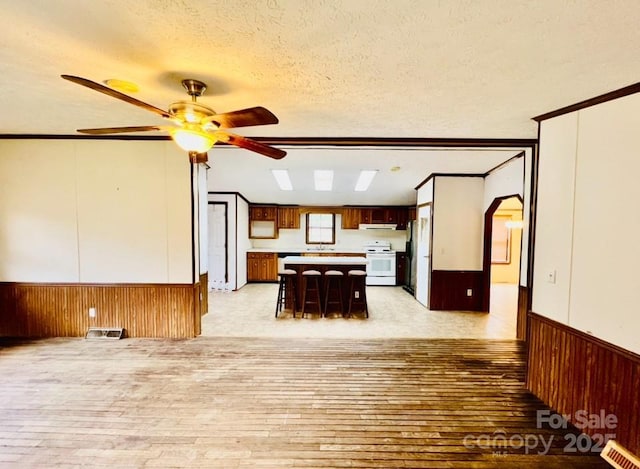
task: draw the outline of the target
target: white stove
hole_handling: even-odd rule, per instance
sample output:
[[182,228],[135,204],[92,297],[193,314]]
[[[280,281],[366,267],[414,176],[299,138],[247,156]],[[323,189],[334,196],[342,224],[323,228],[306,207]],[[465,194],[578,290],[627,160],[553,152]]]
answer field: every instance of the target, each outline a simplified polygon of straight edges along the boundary
[[396,252],[392,251],[390,241],[375,240],[367,243],[363,246],[366,252],[366,257],[368,261],[367,266],[367,270],[366,285],[396,285]]

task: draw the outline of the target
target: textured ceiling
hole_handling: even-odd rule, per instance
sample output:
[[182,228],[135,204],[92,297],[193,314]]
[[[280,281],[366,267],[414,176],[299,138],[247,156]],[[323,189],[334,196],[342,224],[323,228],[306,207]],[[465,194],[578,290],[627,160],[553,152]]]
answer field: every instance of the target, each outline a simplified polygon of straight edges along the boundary
[[0,116],[0,133],[72,133],[79,127],[158,124],[158,117],[58,78],[63,73],[83,76],[98,81],[116,77],[136,82],[141,90],[134,96],[162,108],[186,96],[178,82],[185,77],[200,78],[211,86],[202,102],[221,112],[257,105],[268,107],[280,118],[280,125],[248,129],[243,134],[261,136],[536,138],[536,126],[531,117],[638,81],[640,74],[640,3],[636,0],[561,1],[431,0],[209,0],[45,0],[15,1],[3,0],[0,21],[0,98],[5,110]]
[[[145,0],[2,0],[0,20],[0,134],[74,134],[77,128],[163,124],[156,115],[61,79],[60,74],[78,75],[99,82],[112,78],[134,81],[141,89],[134,97],[164,109],[173,102],[187,98],[179,82],[184,78],[197,78],[210,86],[200,101],[221,113],[261,104],[279,116],[280,125],[244,128],[237,132],[247,136],[292,137],[536,138],[537,128],[531,117],[637,82],[640,75],[640,0],[627,0]],[[255,192],[251,181],[268,181],[271,176],[260,157],[252,153],[246,164],[229,164],[219,189]],[[427,176],[422,170],[457,171],[458,164],[440,154],[437,164],[405,165],[420,180]],[[362,203],[383,203],[415,197],[413,186],[404,185],[402,195],[389,185],[386,189],[395,196],[370,198]],[[376,155],[389,159],[389,154],[364,151],[360,155],[369,155],[370,167],[385,168]],[[227,155],[239,154],[235,149],[215,148],[210,155],[215,168],[215,151],[220,152],[219,169]],[[264,188],[254,199],[272,200],[285,196]],[[299,150],[291,152],[281,165],[296,167]],[[322,154],[314,163],[310,155],[304,164],[312,168],[328,161]],[[477,160],[463,172],[475,172],[478,156],[467,150],[467,156]],[[296,193],[300,200],[320,196],[310,193]],[[494,161],[488,158],[479,169],[492,168]],[[228,188],[231,179],[240,185]]]

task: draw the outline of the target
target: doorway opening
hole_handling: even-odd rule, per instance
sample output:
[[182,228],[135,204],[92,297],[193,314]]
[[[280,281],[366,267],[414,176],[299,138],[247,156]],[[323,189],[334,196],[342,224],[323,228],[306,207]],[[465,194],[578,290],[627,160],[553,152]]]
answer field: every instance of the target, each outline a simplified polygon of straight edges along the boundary
[[522,198],[518,195],[495,198],[485,214],[484,257],[484,296],[483,309],[488,312],[500,316],[515,326],[517,322],[521,261],[523,216],[523,205]]
[[218,202],[208,201],[208,230],[209,273],[208,277],[209,283],[209,291],[214,290],[226,290],[230,289],[228,270],[227,231],[228,233],[227,208],[227,202]]

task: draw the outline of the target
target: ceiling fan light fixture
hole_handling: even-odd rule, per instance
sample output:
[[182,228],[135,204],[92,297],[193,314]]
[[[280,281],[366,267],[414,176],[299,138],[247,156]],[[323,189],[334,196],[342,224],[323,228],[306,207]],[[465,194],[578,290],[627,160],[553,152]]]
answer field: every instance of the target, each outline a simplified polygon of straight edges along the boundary
[[176,144],[185,151],[190,152],[204,153],[211,149],[214,144],[215,144],[216,140],[212,135],[198,130],[182,128],[170,129],[170,135]]
[[199,103],[193,102],[180,101],[172,104],[169,108],[169,113],[177,118],[181,121],[191,124],[198,124],[208,117],[215,115],[215,111],[208,107]]
[[104,81],[106,85],[118,91],[123,92],[136,93],[139,91],[139,87],[136,83],[124,80],[118,79],[108,79]]

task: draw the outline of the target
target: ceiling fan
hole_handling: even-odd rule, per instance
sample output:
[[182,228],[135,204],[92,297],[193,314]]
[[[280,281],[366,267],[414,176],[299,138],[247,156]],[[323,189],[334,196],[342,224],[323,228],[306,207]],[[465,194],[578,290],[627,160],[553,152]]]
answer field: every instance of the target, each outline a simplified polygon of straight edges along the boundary
[[206,83],[192,79],[182,80],[182,84],[191,97],[191,101],[179,101],[170,105],[167,111],[161,109],[103,85],[84,78],[70,75],[60,75],[64,79],[92,89],[150,111],[172,122],[172,126],[137,126],[83,129],[77,129],[82,134],[99,135],[147,131],[167,131],[178,146],[188,152],[192,162],[206,162],[207,158],[206,152],[218,141],[226,143],[255,152],[274,159],[281,159],[286,155],[286,151],[266,145],[255,140],[228,132],[226,129],[239,127],[274,124],[279,122],[276,116],[264,107],[255,107],[219,114],[209,107],[197,102],[197,97],[201,96],[206,88]]

